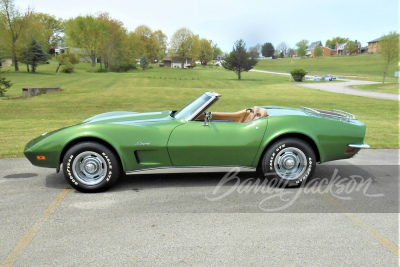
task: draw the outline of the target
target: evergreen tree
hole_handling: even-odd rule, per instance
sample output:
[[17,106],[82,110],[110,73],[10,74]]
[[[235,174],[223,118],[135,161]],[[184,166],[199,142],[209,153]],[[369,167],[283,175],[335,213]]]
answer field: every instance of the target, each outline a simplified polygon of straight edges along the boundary
[[275,50],[273,45],[270,43],[266,43],[262,45],[261,52],[264,57],[272,57],[274,53]]
[[144,78],[144,74],[145,70],[147,67],[149,63],[147,59],[147,56],[144,54],[143,54],[140,60],[140,66],[142,67],[143,71],[143,76]]
[[5,72],[2,72],[1,69],[1,63],[3,62],[2,55],[2,51],[0,50],[0,97],[6,96],[5,95],[5,94],[8,88],[10,88],[12,84],[11,85],[11,81],[7,80],[3,77],[1,77],[1,74]]
[[228,70],[233,71],[238,75],[238,79],[241,80],[241,72],[245,71],[249,71],[251,69],[256,65],[258,61],[253,57],[252,56],[250,52],[246,51],[245,44],[243,40],[241,39],[236,42],[232,52],[228,55],[226,56],[225,60],[222,64],[223,67]]
[[[38,42],[34,39],[33,39],[31,44],[28,48],[23,51],[20,62],[27,64],[28,66],[31,65],[32,69],[32,73],[35,73],[38,65],[46,63],[48,59],[46,54],[43,50],[41,45],[37,43]],[[29,71],[29,66],[28,68],[28,73]]]

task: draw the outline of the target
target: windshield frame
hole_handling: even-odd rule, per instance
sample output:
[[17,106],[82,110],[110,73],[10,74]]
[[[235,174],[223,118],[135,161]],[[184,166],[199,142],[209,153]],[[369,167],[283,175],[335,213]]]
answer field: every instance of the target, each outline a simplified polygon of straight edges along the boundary
[[[207,92],[202,95],[180,110],[175,113],[174,114],[174,118],[181,120],[190,121],[194,119],[199,116],[201,112],[205,110],[214,102],[218,99],[219,95],[219,94],[208,92]],[[203,101],[203,103],[197,104],[197,103],[200,99],[206,97]],[[194,107],[192,106],[195,105]]]

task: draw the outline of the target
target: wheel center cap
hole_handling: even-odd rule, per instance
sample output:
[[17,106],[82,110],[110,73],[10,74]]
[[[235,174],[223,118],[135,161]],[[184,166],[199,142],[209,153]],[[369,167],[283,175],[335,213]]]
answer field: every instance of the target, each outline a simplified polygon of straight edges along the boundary
[[286,168],[290,169],[291,168],[295,165],[295,161],[292,159],[288,159],[284,162],[286,163],[284,164]]
[[86,163],[85,170],[90,173],[91,173],[95,172],[96,168],[96,166],[92,163],[88,163],[87,165]]

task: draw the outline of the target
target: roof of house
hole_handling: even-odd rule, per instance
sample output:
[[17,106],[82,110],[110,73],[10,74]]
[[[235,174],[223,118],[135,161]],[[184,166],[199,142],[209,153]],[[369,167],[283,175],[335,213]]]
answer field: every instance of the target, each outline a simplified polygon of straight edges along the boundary
[[378,42],[381,38],[381,37],[368,42],[369,43],[373,43]]
[[172,61],[172,58],[170,57],[164,57],[163,60],[166,61]]
[[322,46],[322,42],[321,41],[317,41],[312,43],[311,43],[309,47],[307,48],[309,49],[313,49],[317,47],[318,46]]

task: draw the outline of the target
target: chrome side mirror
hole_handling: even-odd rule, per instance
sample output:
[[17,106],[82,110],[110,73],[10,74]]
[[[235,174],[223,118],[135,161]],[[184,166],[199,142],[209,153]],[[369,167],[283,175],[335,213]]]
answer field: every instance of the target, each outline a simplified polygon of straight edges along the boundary
[[212,112],[210,111],[206,112],[205,111],[204,122],[202,125],[204,126],[208,126],[208,122],[210,122],[212,118]]

